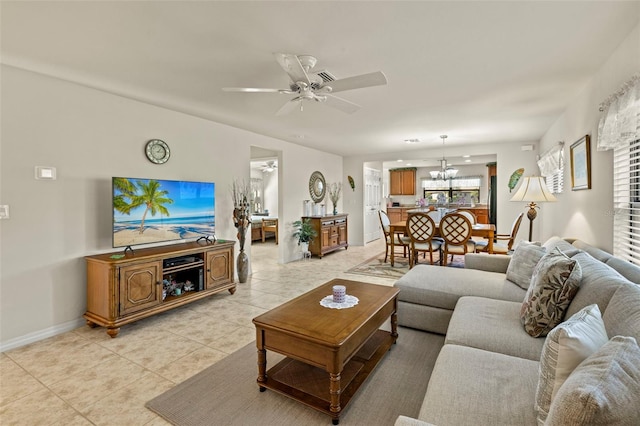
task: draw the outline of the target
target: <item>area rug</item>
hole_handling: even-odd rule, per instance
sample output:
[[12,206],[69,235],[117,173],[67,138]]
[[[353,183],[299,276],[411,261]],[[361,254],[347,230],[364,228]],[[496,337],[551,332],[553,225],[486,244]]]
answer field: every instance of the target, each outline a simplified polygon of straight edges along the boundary
[[[182,426],[225,425],[306,425],[331,425],[331,417],[270,390],[260,393],[256,382],[257,372],[257,358],[255,342],[248,345],[148,402],[146,406],[172,424]],[[420,409],[435,360],[444,342],[444,336],[399,327],[399,338],[374,371],[367,379],[340,417],[340,425],[392,425],[400,414],[416,418]],[[267,351],[268,367],[276,364],[283,356]]]
[[[392,267],[389,259],[384,263],[385,254],[384,252],[352,268],[345,272],[349,273],[395,279],[398,279],[409,271],[409,260],[401,255],[396,255],[394,259],[394,266]],[[454,256],[453,262],[449,261],[447,267],[457,267],[464,268],[464,256]],[[420,255],[419,264],[428,264],[428,257],[426,260]],[[439,255],[434,253],[434,263],[439,262]]]

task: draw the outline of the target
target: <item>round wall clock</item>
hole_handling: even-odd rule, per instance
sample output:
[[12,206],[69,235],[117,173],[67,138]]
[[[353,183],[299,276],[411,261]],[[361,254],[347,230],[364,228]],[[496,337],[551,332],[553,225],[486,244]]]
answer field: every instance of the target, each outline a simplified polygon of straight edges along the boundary
[[168,145],[163,141],[158,139],[152,139],[147,143],[145,153],[146,151],[146,155],[150,161],[156,164],[161,164],[165,163],[169,160],[170,154],[170,149]]

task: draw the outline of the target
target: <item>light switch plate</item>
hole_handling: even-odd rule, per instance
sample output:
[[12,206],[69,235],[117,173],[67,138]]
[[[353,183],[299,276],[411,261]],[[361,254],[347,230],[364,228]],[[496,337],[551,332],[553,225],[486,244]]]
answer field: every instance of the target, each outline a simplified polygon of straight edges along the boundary
[[9,205],[0,205],[0,219],[8,219],[9,217]]
[[54,167],[50,167],[36,166],[35,169],[35,178],[39,180],[56,180],[56,168]]

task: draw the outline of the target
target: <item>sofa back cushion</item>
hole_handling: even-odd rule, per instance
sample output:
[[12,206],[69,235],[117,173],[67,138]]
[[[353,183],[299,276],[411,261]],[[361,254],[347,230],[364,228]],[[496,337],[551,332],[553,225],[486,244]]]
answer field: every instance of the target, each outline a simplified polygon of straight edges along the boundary
[[546,249],[536,244],[530,243],[526,241],[520,241],[516,247],[508,266],[506,273],[506,278],[526,291],[529,287],[534,270],[539,260],[546,254]]
[[610,300],[606,309],[603,314],[603,318],[607,332],[609,336],[621,335],[634,337],[638,341],[640,341],[640,286],[630,283],[620,285]]
[[605,251],[591,245],[581,240],[575,240],[572,244],[573,246],[586,252],[596,259],[606,264],[614,269],[628,280],[636,284],[640,284],[640,267],[620,258],[616,257]]
[[567,253],[576,248],[564,239],[557,236],[553,236],[541,245],[546,249],[547,253],[557,247],[564,252]]
[[624,283],[628,283],[628,281],[614,270],[601,262],[595,259],[587,253],[581,252],[571,258],[579,262],[582,270],[582,281],[578,291],[567,310],[567,317],[570,317],[583,308],[594,303],[598,304],[600,311],[604,314],[607,308],[609,301],[619,286]]

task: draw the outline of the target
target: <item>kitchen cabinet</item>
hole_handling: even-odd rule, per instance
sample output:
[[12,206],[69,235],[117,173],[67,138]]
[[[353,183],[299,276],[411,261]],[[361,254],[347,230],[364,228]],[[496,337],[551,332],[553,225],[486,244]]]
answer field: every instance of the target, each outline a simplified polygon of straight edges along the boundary
[[415,195],[416,187],[416,168],[406,168],[404,169],[394,169],[389,171],[390,175],[390,195]]

